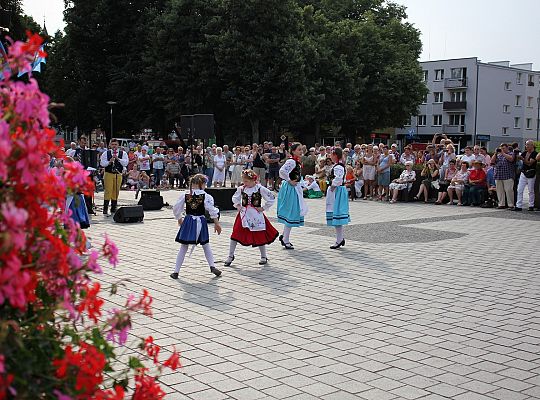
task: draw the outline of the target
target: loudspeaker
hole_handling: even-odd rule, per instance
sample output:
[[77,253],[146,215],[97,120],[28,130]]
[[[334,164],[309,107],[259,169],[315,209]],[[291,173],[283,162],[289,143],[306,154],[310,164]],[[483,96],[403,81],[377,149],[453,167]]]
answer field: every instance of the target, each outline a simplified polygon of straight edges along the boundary
[[144,193],[140,200],[139,200],[138,204],[143,207],[143,210],[160,210],[163,206],[164,204],[163,197],[159,195],[159,191],[157,195],[146,195],[145,197]]
[[125,206],[118,208],[113,217],[113,220],[118,223],[127,223],[142,222],[144,218],[143,206],[139,205],[134,206]]
[[214,204],[218,209],[223,210],[235,210],[235,208],[232,201],[232,197],[235,193],[237,189],[235,188],[206,188],[205,192],[211,195],[214,199]]
[[185,139],[189,138],[188,134],[191,129],[192,118],[193,120],[193,126],[194,130],[193,139],[209,139],[214,137],[214,114],[196,114],[194,115],[181,115],[181,129],[182,137]]

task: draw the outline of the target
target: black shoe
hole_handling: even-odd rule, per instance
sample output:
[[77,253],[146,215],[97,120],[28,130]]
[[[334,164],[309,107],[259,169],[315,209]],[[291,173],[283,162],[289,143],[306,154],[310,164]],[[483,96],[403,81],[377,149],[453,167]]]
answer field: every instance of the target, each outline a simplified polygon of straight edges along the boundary
[[284,246],[285,249],[289,250],[293,250],[294,248],[294,246],[290,243],[285,243]]
[[286,245],[283,239],[283,235],[281,235],[279,236],[279,240],[281,244],[281,245],[285,247]]
[[344,239],[339,243],[334,244],[336,245],[330,246],[330,249],[337,249],[345,245],[345,239]]
[[261,257],[261,260],[259,261],[259,265],[266,265],[268,262],[268,258],[266,257]]
[[229,256],[227,260],[224,262],[224,266],[229,267],[235,259],[235,256]]
[[172,279],[178,279],[179,274],[175,272],[176,273],[171,273],[170,276]]
[[215,274],[216,277],[219,277],[220,276],[222,272],[218,269],[215,267],[210,267],[210,271]]
[[535,210],[534,207],[530,207],[529,206],[528,211],[534,211]]
[[509,208],[510,211],[522,211],[522,208],[514,207]]

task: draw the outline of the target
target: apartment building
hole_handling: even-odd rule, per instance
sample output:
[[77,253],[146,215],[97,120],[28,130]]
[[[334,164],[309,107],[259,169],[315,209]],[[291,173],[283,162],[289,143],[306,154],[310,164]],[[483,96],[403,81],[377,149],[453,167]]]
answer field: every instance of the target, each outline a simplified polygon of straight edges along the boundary
[[509,61],[482,63],[476,57],[446,60],[421,62],[424,80],[430,92],[420,106],[418,115],[412,116],[410,123],[395,132],[397,137],[405,142],[419,141],[424,142],[431,139],[435,133],[444,133],[461,147],[475,143],[494,149],[502,142],[517,142],[522,146],[527,139],[537,140],[539,122],[538,117],[540,90],[540,71],[533,71],[533,64],[517,64],[511,65]]

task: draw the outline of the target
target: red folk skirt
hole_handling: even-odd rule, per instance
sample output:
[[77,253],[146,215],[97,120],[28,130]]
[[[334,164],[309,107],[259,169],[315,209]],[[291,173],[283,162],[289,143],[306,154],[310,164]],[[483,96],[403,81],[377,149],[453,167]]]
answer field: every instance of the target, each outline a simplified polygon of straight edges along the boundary
[[238,213],[233,228],[231,239],[239,243],[244,246],[249,246],[256,247],[273,243],[279,235],[279,233],[270,223],[266,216],[264,216],[266,228],[264,231],[252,231],[248,228],[243,227],[241,218]]

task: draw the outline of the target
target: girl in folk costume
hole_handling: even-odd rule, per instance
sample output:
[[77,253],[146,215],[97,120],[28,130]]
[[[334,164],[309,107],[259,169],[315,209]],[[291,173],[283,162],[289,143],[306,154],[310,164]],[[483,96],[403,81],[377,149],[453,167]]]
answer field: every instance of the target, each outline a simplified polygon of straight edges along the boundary
[[[230,266],[235,258],[234,254],[238,242],[243,246],[258,247],[262,255],[258,265],[263,265],[267,264],[268,260],[266,253],[266,245],[273,243],[280,233],[272,226],[263,212],[269,209],[275,201],[275,197],[271,191],[257,182],[258,177],[253,170],[244,170],[242,173],[243,186],[239,187],[233,196],[232,200],[235,207],[239,212],[235,221],[231,238],[229,256],[223,265]],[[264,198],[265,204],[261,204]]]
[[315,199],[316,198],[321,198],[323,197],[323,193],[320,188],[314,176],[310,175],[306,175],[305,178],[307,182],[306,183],[303,188],[305,198]]
[[293,156],[286,161],[279,171],[279,175],[283,182],[279,191],[277,212],[278,222],[285,225],[283,233],[279,238],[282,245],[286,249],[295,249],[290,242],[290,232],[293,227],[299,227],[304,225],[304,218],[308,210],[306,203],[303,197],[300,156],[302,155],[302,145],[299,143],[293,143],[291,147],[291,155]]
[[[190,191],[181,194],[173,209],[174,216],[178,221],[180,228],[175,240],[181,244],[177,257],[175,270],[170,276],[174,279],[178,278],[179,272],[185,258],[189,245],[194,245],[201,244],[211,272],[217,276],[221,276],[221,271],[214,266],[214,258],[209,243],[208,225],[205,216],[207,210],[214,223],[215,232],[219,235],[222,231],[218,218],[219,211],[214,205],[214,200],[212,196],[204,191],[207,179],[203,174],[196,174],[191,178],[190,185]],[[185,205],[185,218],[183,217],[184,207]]]
[[342,162],[343,153],[341,148],[335,148],[332,153],[332,159],[335,164],[330,177],[331,185],[327,193],[326,202],[326,213],[327,225],[336,227],[336,243],[329,248],[336,249],[345,245],[343,226],[350,222],[348,198],[348,194],[344,184],[345,172],[345,168]]

